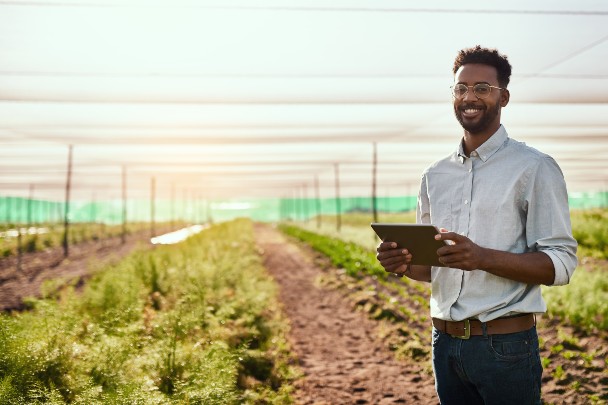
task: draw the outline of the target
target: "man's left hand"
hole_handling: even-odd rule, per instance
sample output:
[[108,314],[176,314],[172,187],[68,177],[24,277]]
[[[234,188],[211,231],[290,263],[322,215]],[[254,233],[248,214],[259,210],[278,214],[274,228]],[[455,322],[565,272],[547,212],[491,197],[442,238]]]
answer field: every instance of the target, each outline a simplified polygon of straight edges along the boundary
[[476,244],[466,237],[454,232],[443,232],[435,236],[435,239],[452,241],[452,244],[442,247],[437,250],[439,257],[439,261],[447,267],[456,268],[464,270],[475,270],[483,268],[483,260],[485,256],[485,249]]

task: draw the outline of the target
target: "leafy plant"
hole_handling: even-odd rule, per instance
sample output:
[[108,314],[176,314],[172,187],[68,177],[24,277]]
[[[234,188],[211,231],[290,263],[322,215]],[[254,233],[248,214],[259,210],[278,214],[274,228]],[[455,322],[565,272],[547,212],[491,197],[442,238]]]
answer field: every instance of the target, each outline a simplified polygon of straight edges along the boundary
[[[60,293],[48,294],[46,299],[30,300],[31,311],[10,315],[0,315],[0,403],[22,403],[151,404],[178,403],[201,404],[290,403],[290,381],[296,375],[290,364],[289,347],[285,338],[288,328],[276,300],[276,286],[266,273],[254,243],[251,221],[240,220],[214,226],[181,244],[161,247],[152,251],[137,252],[119,263],[99,271],[79,294],[67,283]],[[247,269],[247,277],[243,277],[242,269]]]

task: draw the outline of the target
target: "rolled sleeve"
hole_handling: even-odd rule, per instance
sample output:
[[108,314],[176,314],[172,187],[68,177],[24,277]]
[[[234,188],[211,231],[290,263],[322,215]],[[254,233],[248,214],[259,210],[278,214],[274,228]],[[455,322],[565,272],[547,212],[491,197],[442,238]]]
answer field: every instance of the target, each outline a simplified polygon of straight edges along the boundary
[[528,247],[533,251],[539,251],[548,255],[553,263],[555,271],[555,277],[552,285],[565,285],[569,283],[577,264],[577,243],[572,234],[570,216],[566,186],[562,173],[558,165],[551,157],[546,156],[541,158],[535,172],[531,176],[525,198],[528,209],[526,228],[526,236]]

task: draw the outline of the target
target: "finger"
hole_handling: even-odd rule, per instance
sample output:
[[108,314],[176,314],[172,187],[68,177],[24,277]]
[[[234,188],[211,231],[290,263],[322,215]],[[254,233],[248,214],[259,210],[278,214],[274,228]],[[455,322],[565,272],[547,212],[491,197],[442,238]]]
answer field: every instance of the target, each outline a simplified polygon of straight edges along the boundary
[[381,265],[386,268],[387,266],[391,266],[396,264],[398,265],[409,264],[411,261],[412,256],[410,255],[406,255],[404,256],[397,256],[380,260]]
[[454,254],[460,249],[456,246],[457,245],[451,244],[440,247],[436,252],[438,256],[444,256]]
[[402,274],[406,272],[408,266],[401,264],[400,265],[390,266],[387,268],[385,268],[385,271],[391,273]]
[[[439,261],[451,267],[460,268],[464,263],[467,259],[466,253],[456,249],[452,249],[447,253],[440,255]],[[440,250],[444,248],[438,249]]]
[[446,232],[444,233],[440,233],[436,235],[435,234],[435,239],[438,240],[452,241],[456,243],[464,242],[467,238],[455,232]]
[[390,249],[392,250],[382,251],[383,252],[377,254],[376,257],[379,261],[381,261],[387,258],[396,257],[402,257],[407,255],[410,253],[405,249]]
[[383,241],[385,242],[381,242],[377,247],[377,251],[380,252],[382,252],[390,250],[395,249],[397,248],[397,244],[395,242],[387,241]]

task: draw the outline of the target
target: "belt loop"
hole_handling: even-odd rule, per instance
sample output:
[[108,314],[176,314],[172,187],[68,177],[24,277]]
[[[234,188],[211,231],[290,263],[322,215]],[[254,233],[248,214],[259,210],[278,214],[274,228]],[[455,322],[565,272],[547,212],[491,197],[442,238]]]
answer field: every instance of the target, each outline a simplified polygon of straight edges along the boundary
[[483,334],[483,336],[486,340],[488,337],[487,330],[487,326],[486,322],[481,322],[481,326]]

